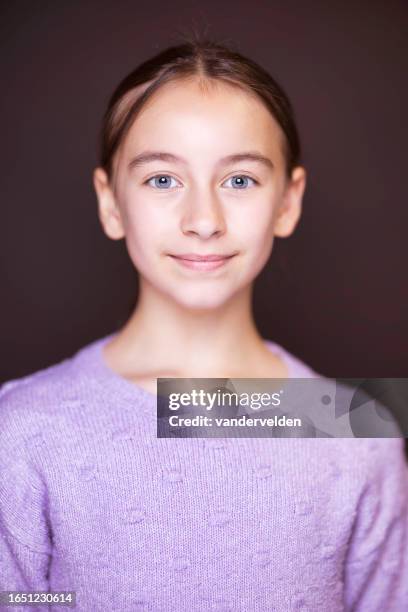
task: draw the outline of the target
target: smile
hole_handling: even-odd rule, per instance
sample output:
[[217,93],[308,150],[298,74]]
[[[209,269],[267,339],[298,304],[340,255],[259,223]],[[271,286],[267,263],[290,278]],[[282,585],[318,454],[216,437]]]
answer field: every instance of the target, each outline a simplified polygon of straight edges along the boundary
[[176,261],[180,265],[187,268],[199,271],[209,271],[217,269],[227,264],[228,261],[234,257],[234,255],[227,256],[223,257],[208,259],[187,259],[186,257],[176,256],[170,255],[170,257]]

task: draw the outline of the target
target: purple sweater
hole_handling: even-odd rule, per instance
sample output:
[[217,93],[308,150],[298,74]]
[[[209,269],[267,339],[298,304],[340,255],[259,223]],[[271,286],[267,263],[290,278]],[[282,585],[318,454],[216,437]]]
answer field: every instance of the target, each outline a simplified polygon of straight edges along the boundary
[[[401,438],[336,439],[279,438],[165,439],[156,437],[156,397],[113,372],[103,360],[102,347],[114,333],[85,346],[72,357],[26,377],[7,382],[0,388],[0,591],[76,591],[76,611],[137,611],[328,612],[403,612],[408,610],[408,471]],[[281,354],[289,366],[291,377],[319,376],[275,342],[265,341],[271,350]],[[6,610],[45,610],[46,606],[23,606]]]

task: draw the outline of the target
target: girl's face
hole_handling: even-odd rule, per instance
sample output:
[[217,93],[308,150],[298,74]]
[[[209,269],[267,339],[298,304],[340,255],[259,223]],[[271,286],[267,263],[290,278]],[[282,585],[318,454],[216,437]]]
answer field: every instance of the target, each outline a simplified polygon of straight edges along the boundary
[[[145,283],[188,309],[212,309],[220,306],[250,285],[265,265],[270,255],[275,236],[287,236],[292,233],[300,215],[302,197],[305,185],[305,173],[302,167],[296,168],[290,181],[285,177],[284,136],[278,124],[259,100],[237,88],[216,81],[216,87],[203,90],[196,80],[169,83],[163,86],[147,104],[136,119],[114,160],[114,185],[110,185],[102,168],[95,169],[94,183],[98,198],[100,219],[107,235],[114,239],[125,238],[130,258],[140,275],[141,289]],[[184,254],[229,256],[221,265],[201,264],[201,268],[189,266],[175,256]]]

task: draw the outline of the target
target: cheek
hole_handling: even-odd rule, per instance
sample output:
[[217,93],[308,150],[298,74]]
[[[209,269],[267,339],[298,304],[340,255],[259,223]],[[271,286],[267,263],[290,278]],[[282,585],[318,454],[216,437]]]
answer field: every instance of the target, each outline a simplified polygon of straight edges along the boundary
[[176,235],[177,228],[171,227],[171,220],[159,210],[152,207],[135,206],[127,216],[125,222],[126,244],[129,255],[134,264],[141,271],[152,272],[156,263],[159,264],[161,258],[164,253],[169,251],[169,237]]
[[252,280],[260,273],[267,263],[272,252],[274,237],[274,203],[271,198],[266,201],[261,201],[257,203],[256,211],[251,211],[251,215],[246,215],[245,219],[241,219],[238,230],[242,245],[245,252],[245,259],[247,266],[245,274],[245,278]]
[[240,217],[235,225],[234,232],[239,238],[244,248],[248,253],[252,253],[255,257],[261,253],[270,250],[271,244],[273,240],[274,220],[274,207],[268,201],[267,205],[259,202],[260,205],[249,211],[245,211],[245,214]]
[[124,220],[126,241],[127,249],[132,260],[135,265],[140,265],[148,254],[148,250],[152,248],[155,243],[155,236],[157,229],[153,219],[151,219],[148,212],[135,205],[130,209],[128,209]]

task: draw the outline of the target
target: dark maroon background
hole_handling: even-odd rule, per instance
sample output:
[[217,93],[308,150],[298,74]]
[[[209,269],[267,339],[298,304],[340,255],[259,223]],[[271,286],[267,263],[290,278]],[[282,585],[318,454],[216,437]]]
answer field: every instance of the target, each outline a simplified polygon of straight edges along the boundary
[[263,336],[281,343],[324,375],[335,377],[407,377],[408,308],[407,177],[407,4],[395,1],[339,2],[261,1],[253,2],[135,2],[14,0],[1,4],[1,231],[1,381],[22,376],[65,358],[87,343],[118,328],[124,321],[135,298],[137,281],[123,242],[109,241],[99,224],[91,173],[97,162],[97,136],[106,101],[119,80],[139,63],[177,40],[178,33],[189,31],[193,25],[222,42],[230,43],[265,67],[285,87],[295,106],[309,177],[302,220],[292,238],[276,240],[270,263],[256,283],[255,315]]

